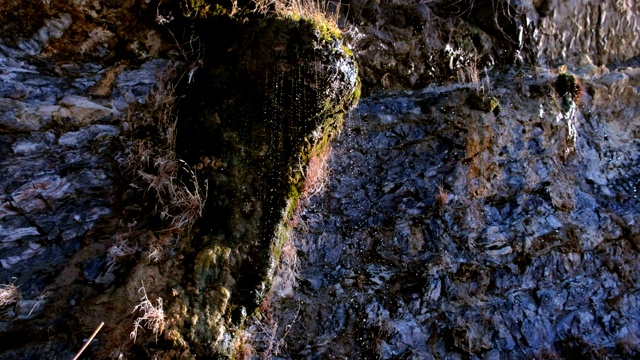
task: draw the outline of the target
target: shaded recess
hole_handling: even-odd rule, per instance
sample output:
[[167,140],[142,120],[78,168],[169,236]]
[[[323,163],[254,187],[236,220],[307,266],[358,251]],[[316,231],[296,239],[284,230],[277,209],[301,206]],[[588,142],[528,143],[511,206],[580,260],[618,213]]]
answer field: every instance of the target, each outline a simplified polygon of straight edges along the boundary
[[254,310],[269,287],[270,279],[279,251],[278,229],[291,212],[301,186],[306,162],[311,152],[325,146],[341,125],[341,116],[357,102],[359,87],[356,65],[350,52],[343,44],[339,34],[321,23],[304,19],[248,18],[241,22],[226,16],[218,16],[196,22],[194,29],[206,51],[189,83],[180,91],[183,96],[177,108],[179,118],[177,148],[178,154],[190,164],[196,164],[200,186],[209,190],[204,216],[196,226],[190,254],[185,258],[185,298],[177,300],[188,308],[178,321],[177,329],[193,346],[192,351],[198,354],[230,354],[228,324],[240,326],[246,316]]

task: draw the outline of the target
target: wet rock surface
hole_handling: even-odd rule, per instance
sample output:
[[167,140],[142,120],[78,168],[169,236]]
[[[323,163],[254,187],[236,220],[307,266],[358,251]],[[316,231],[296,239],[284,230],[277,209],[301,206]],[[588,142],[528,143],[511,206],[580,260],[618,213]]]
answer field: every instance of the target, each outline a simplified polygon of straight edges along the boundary
[[[568,359],[578,353],[591,358],[627,358],[640,355],[636,344],[640,335],[637,273],[640,200],[638,196],[638,114],[636,85],[606,85],[609,75],[581,79],[586,91],[579,105],[567,108],[554,92],[559,75],[548,73],[537,76],[496,73],[490,94],[500,100],[500,114],[469,108],[467,100],[477,92],[473,87],[450,87],[380,94],[364,100],[346,120],[345,130],[334,145],[329,167],[332,171],[326,191],[303,206],[292,239],[299,261],[292,266],[279,268],[283,286],[275,286],[264,316],[250,327],[257,351],[285,358],[404,358],[421,359],[460,358],[523,359],[560,356]],[[300,276],[292,281],[291,272]]]
[[[341,122],[341,115],[356,103],[359,90],[356,66],[338,34],[307,20],[277,19],[267,18],[238,23],[234,39],[225,39],[220,56],[206,58],[203,63],[204,71],[196,74],[187,96],[176,108],[182,115],[178,130],[177,146],[179,154],[189,162],[199,164],[197,173],[201,187],[209,190],[203,218],[196,226],[199,233],[194,235],[186,261],[194,264],[181,281],[186,290],[183,296],[174,300],[171,306],[184,308],[175,318],[175,329],[189,341],[192,351],[203,356],[234,356],[234,331],[242,327],[248,314],[253,313],[268,289],[281,244],[278,234],[298,196],[303,170],[309,153],[319,146],[325,146]],[[216,37],[209,40],[214,43],[220,40]]]

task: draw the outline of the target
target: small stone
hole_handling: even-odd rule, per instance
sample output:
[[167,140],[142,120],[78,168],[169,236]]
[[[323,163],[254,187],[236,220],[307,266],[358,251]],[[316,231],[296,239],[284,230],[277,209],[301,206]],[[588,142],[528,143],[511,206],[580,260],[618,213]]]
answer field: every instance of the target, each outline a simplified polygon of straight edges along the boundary
[[526,340],[528,345],[534,348],[539,348],[542,344],[542,334],[544,330],[539,328],[538,324],[526,319],[521,327],[521,331],[524,336]]
[[485,251],[485,254],[490,257],[495,257],[507,255],[513,252],[513,250],[511,246],[505,246],[505,247],[494,250],[489,250]]
[[23,260],[27,260],[31,258],[37,254],[38,252],[37,250],[29,249],[26,250],[20,255],[20,259]]
[[558,229],[564,226],[562,224],[555,216],[552,215],[549,215],[546,220],[551,227],[555,229]]
[[40,235],[39,231],[36,228],[32,227],[13,229],[5,229],[0,226],[0,242],[3,243],[12,242],[21,239],[25,237],[30,236]]
[[40,143],[35,143],[28,141],[19,141],[21,142],[17,142],[12,145],[13,152],[18,155],[25,155],[30,154],[34,152],[42,150],[45,147]]
[[442,281],[439,279],[435,279],[430,282],[429,287],[428,294],[427,296],[430,303],[434,303],[439,299],[441,295],[441,291]]
[[7,263],[10,265],[14,265],[21,261],[23,259],[19,256],[11,256],[7,258]]
[[78,131],[65,133],[59,138],[58,143],[59,145],[73,148],[77,148],[85,146],[91,140],[108,136],[115,136],[119,135],[120,131],[118,127],[109,125],[93,125]]
[[394,47],[396,52],[396,54],[405,54],[409,52],[410,51],[410,47],[408,43],[404,41],[399,41],[394,43]]
[[486,248],[492,248],[499,247],[503,245],[507,242],[506,238],[500,233],[500,229],[496,226],[492,226],[487,228],[484,238],[482,241],[482,245]]
[[117,115],[118,111],[96,103],[87,98],[74,95],[66,95],[59,103],[62,107],[53,115],[60,118],[65,119],[72,124],[78,126],[86,126],[111,115]]
[[626,74],[617,72],[612,72],[600,78],[600,82],[607,86],[607,87],[611,88],[615,86],[622,87],[627,86],[629,82],[629,78]]
[[62,233],[62,238],[64,242],[74,239],[76,236],[77,238],[77,233],[72,229],[71,229]]

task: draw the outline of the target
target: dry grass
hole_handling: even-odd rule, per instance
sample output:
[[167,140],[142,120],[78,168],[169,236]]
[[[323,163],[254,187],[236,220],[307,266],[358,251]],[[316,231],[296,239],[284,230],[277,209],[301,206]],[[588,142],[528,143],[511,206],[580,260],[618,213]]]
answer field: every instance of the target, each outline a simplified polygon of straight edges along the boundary
[[254,0],[256,12],[264,13],[268,13],[272,11],[281,16],[310,19],[325,25],[330,29],[339,33],[338,23],[339,17],[341,13],[347,13],[341,6],[341,1],[319,0]]
[[[155,173],[142,170],[138,170],[138,174],[146,188],[146,192],[152,194],[156,201],[154,213],[159,215],[161,219],[170,222],[170,230],[189,230],[202,215],[208,190],[206,180],[204,191],[200,188],[195,171],[182,160],[177,160],[174,154],[166,153],[155,158],[154,165]],[[185,184],[178,176],[180,169],[188,175],[190,184]]]
[[163,256],[163,252],[161,247],[155,244],[154,244],[150,246],[150,248],[148,258],[149,262],[154,263],[158,263],[162,260]]
[[443,184],[439,184],[441,185],[438,185],[438,193],[437,193],[435,198],[437,203],[440,207],[444,207],[449,202],[451,194],[444,188]]
[[297,254],[297,249],[292,239],[292,234],[290,233],[287,237],[282,246],[278,264],[273,279],[270,296],[274,294],[281,298],[290,297],[294,295],[294,289],[300,278],[300,261]]
[[[202,46],[201,39],[192,28],[187,39],[185,32],[179,39],[167,24],[171,23],[174,19],[171,11],[167,12],[161,11],[159,2],[156,12],[155,22],[160,25],[164,26],[165,30],[170,34],[185,61],[191,62],[191,67],[189,72],[189,83],[191,83],[191,78],[201,63],[204,52]],[[209,12],[210,6],[205,4],[202,0],[185,0],[180,2],[180,5],[183,15],[188,18],[194,18],[206,16],[205,14]],[[237,11],[236,2],[233,2],[233,12],[228,15],[232,15]]]
[[10,284],[0,284],[0,308],[13,305],[22,299],[21,293],[16,285]]
[[234,359],[240,360],[244,360],[255,359],[257,354],[255,348],[251,345],[251,341],[250,334],[246,331],[242,330],[237,332],[236,331],[236,336],[232,339],[233,344],[232,346],[234,350]]
[[457,77],[458,83],[466,85],[467,84],[471,85],[477,94],[487,94],[492,92],[492,86],[487,67],[483,68],[484,78],[481,74],[481,70],[477,66],[478,61],[476,57],[468,66],[461,68],[457,69]]
[[162,298],[157,298],[157,305],[154,306],[148,297],[144,285],[138,290],[143,292],[143,296],[140,300],[141,302],[134,309],[132,313],[138,311],[142,312],[142,316],[138,317],[134,322],[134,328],[130,335],[131,339],[135,342],[138,335],[138,331],[146,328],[152,331],[157,341],[158,336],[165,330],[165,316],[163,308],[163,302]]
[[[185,162],[178,158],[176,153],[177,121],[176,117],[173,113],[173,109],[176,99],[173,86],[168,85],[168,81],[160,81],[161,86],[153,92],[148,99],[147,108],[136,118],[134,123],[138,128],[151,125],[156,127],[157,136],[153,138],[135,139],[122,162],[127,174],[135,179],[135,186],[143,189],[147,195],[152,197],[155,203],[154,212],[163,220],[169,223],[169,230],[189,231],[202,214],[208,190],[206,181],[204,191],[199,185],[195,171]],[[180,173],[186,174],[187,184],[181,179]]]
[[480,76],[479,71],[474,63],[473,65],[467,66],[463,68],[459,68],[457,71],[457,79],[459,83],[464,84],[471,84],[475,86],[476,92],[480,93]]
[[[191,231],[197,220],[201,218],[206,200],[207,182],[205,181],[204,190],[200,187],[196,173],[188,164],[180,159],[176,153],[177,117],[174,113],[176,99],[174,88],[170,83],[179,77],[168,68],[166,78],[158,80],[160,86],[151,93],[145,105],[131,109],[128,120],[131,125],[131,136],[130,145],[120,163],[131,187],[138,190],[144,200],[145,208],[149,209],[163,222],[157,238],[153,235],[145,239],[138,238],[137,244],[143,249],[132,246],[126,239],[134,238],[131,234],[117,240],[114,246],[109,249],[109,256],[114,262],[139,250],[146,254],[150,263],[156,263],[162,261],[174,246],[179,246],[180,242],[174,240]],[[156,338],[165,330],[165,317],[162,298],[151,302],[143,284],[139,291],[142,295],[140,302],[132,311],[141,315],[135,319],[130,337],[135,342],[139,331],[143,329],[151,330]]]
[[270,293],[264,297],[259,310],[260,317],[252,317],[251,322],[252,323],[248,330],[248,336],[253,344],[259,346],[260,350],[254,349],[253,346],[251,350],[256,352],[258,358],[265,360],[271,359],[279,355],[286,345],[285,341],[292,327],[299,317],[300,310],[300,306],[290,323],[282,328],[282,336],[277,335],[280,328],[278,321],[272,315],[271,310],[273,306],[272,301],[272,294]]
[[279,339],[277,335],[278,323],[271,313],[272,301],[272,293],[268,293],[263,299],[260,305],[260,318],[256,317],[252,318],[252,326],[249,330],[255,343],[256,340],[261,345],[262,351],[259,352],[259,358],[266,360],[278,355],[284,343],[283,339]]
[[171,200],[170,208],[177,210],[175,215],[169,215],[171,218],[171,224],[174,228],[183,229],[190,229],[198,219],[202,217],[208,191],[208,183],[205,179],[205,187],[204,192],[199,186],[196,174],[194,170],[190,168],[186,162],[180,160],[183,170],[187,172],[192,186],[188,186],[176,177],[172,177],[173,185],[169,189],[169,197]]
[[29,316],[42,304],[47,302],[47,298],[51,295],[51,291],[45,291],[36,297],[36,301],[32,307],[28,315]]
[[137,246],[130,246],[127,238],[117,233],[115,244],[108,249],[108,266],[112,265],[119,261],[136,253],[137,249]]
[[331,155],[331,148],[328,144],[325,149],[320,153],[313,153],[310,158],[306,169],[304,182],[302,188],[301,199],[303,202],[320,193],[325,189],[328,183],[329,175],[328,161]]
[[[14,305],[22,300],[22,295],[19,289],[13,284],[0,284],[0,308],[2,308]],[[35,310],[44,303],[46,303],[48,296],[49,298],[50,292],[48,291],[42,293],[35,298],[35,302],[27,315],[27,317],[31,316]]]
[[[516,2],[509,0],[505,1],[497,0],[491,0],[491,5],[494,24],[496,28],[502,35],[503,39],[514,45],[521,47],[524,45],[524,29],[520,28],[515,34],[505,29],[501,26],[506,23],[512,23],[522,16],[526,10],[524,6],[517,5]],[[477,3],[473,0],[469,1],[457,0],[422,0],[432,7],[446,8],[450,16],[461,18],[466,18],[473,15],[473,11]],[[480,5],[483,7],[487,5]]]

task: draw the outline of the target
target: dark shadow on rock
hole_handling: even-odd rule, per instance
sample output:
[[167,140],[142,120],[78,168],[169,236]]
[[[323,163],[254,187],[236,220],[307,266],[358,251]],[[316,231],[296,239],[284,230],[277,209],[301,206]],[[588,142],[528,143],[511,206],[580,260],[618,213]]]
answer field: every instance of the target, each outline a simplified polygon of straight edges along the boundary
[[195,167],[201,188],[208,188],[208,196],[203,217],[196,226],[198,233],[191,244],[191,251],[185,262],[186,267],[193,267],[193,271],[187,271],[185,282],[192,284],[197,291],[188,293],[189,313],[202,316],[211,310],[210,323],[186,324],[181,326],[195,353],[207,355],[229,352],[223,343],[223,324],[230,323],[240,326],[247,315],[252,313],[269,288],[271,272],[279,252],[278,225],[290,215],[288,207],[297,202],[307,160],[312,150],[325,146],[342,124],[342,115],[358,101],[359,89],[356,66],[351,53],[344,45],[338,32],[321,23],[308,20],[265,18],[252,18],[244,23],[222,16],[195,23],[206,52],[192,78],[192,82],[179,91],[183,96],[177,109],[179,118],[177,147],[179,155]]

